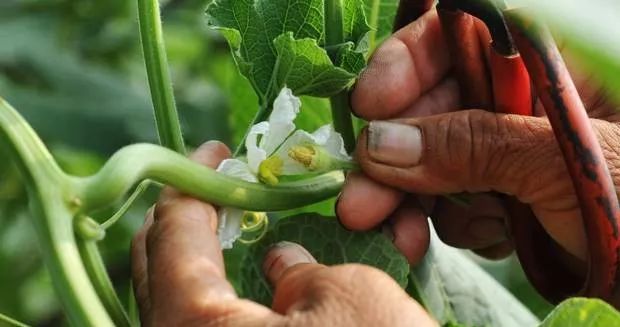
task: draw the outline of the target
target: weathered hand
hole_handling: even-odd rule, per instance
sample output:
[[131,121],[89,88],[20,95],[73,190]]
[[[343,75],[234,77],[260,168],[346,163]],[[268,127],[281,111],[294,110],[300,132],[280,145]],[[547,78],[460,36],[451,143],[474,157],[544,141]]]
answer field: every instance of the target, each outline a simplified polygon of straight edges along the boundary
[[[217,216],[215,207],[184,195],[166,187],[154,209],[147,214],[145,223],[132,242],[132,273],[136,296],[139,304],[142,323],[148,326],[191,326],[195,325],[262,326],[437,326],[421,307],[402,290],[387,274],[368,266],[351,264],[329,267],[316,263],[315,259],[301,246],[291,243],[280,243],[268,252],[264,261],[264,273],[275,288],[273,306],[269,308],[250,301],[238,298],[232,286],[226,279],[221,249],[216,234]],[[230,156],[229,150],[221,143],[209,142],[198,149],[192,156],[194,160],[214,168],[224,159]]]
[[[587,250],[580,212],[573,187],[551,128],[546,118],[498,114],[461,107],[459,89],[451,68],[452,64],[436,12],[431,11],[393,35],[375,53],[352,94],[352,104],[355,114],[372,121],[358,141],[357,156],[364,173],[349,176],[337,207],[338,216],[344,225],[355,230],[365,230],[391,218],[396,244],[412,263],[419,261],[428,246],[429,233],[426,216],[430,213],[439,236],[453,246],[472,249],[488,257],[500,257],[513,251],[504,224],[507,214],[499,200],[488,194],[474,196],[472,205],[465,208],[444,199],[418,195],[435,195],[465,192],[474,193],[492,191],[513,195],[530,206],[549,234],[563,247],[579,259],[586,259]],[[619,116],[588,75],[576,70],[565,50],[565,56],[588,111],[606,157],[615,184],[620,186],[620,137]],[[488,35],[479,31],[482,44],[488,41]],[[542,117],[542,109],[539,103],[535,111]]]

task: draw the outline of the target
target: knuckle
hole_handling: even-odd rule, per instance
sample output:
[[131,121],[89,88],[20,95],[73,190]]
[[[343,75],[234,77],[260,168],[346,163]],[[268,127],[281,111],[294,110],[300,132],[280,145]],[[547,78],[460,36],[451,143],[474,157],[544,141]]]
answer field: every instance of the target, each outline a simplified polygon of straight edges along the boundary
[[446,114],[441,117],[437,122],[435,126],[430,127],[434,129],[435,133],[425,133],[425,135],[433,135],[434,140],[429,140],[431,145],[426,150],[430,158],[428,158],[442,174],[456,180],[457,184],[465,186],[473,186],[471,182],[474,177],[471,170],[475,168],[475,161],[479,154],[483,150],[481,142],[483,138],[479,137],[480,131],[478,110],[469,110],[461,112]]
[[[549,122],[545,119],[511,115],[507,115],[503,120],[505,134],[503,152],[498,158],[498,164],[492,175],[497,182],[497,186],[507,193],[513,194],[522,199],[535,198],[539,194],[547,193],[549,185],[555,184],[559,180],[566,180],[566,171],[564,161]],[[557,167],[557,169],[549,169],[549,167]]]
[[[550,181],[543,177],[550,176],[549,165],[558,163],[562,164],[562,158],[559,154],[559,149],[555,143],[555,139],[549,123],[543,119],[513,115],[493,115],[493,122],[488,123],[496,126],[487,126],[486,135],[481,137],[486,140],[482,150],[487,159],[482,169],[478,172],[479,176],[490,188],[517,195],[523,195],[529,193],[542,186],[540,182],[544,180],[545,184]],[[538,178],[530,178],[534,175]]]

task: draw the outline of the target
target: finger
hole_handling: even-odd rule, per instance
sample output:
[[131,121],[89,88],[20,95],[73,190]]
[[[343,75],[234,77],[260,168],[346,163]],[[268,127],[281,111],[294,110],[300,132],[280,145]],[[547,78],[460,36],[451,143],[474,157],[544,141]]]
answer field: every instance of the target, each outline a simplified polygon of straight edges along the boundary
[[[519,201],[532,206],[532,210],[552,237],[574,255],[584,259],[586,251],[584,231],[580,222],[578,202],[565,164],[548,121],[544,118],[499,114],[476,110],[469,110],[428,117],[401,120],[397,122],[371,122],[367,130],[361,134],[356,152],[357,159],[365,174],[381,183],[410,192],[424,194],[447,194],[463,192],[475,193],[493,191],[515,196]],[[614,144],[616,126],[607,122],[592,120],[593,125],[604,148],[609,144]],[[617,151],[614,147],[603,150],[612,158]],[[611,158],[610,164],[615,165]]]
[[263,264],[263,271],[266,277],[273,286],[276,287],[276,292],[279,292],[279,296],[274,296],[272,307],[274,311],[285,314],[293,303],[302,296],[298,292],[302,289],[299,286],[280,288],[282,276],[286,273],[290,273],[291,269],[295,267],[299,267],[298,271],[303,272],[301,276],[311,274],[318,270],[326,269],[326,267],[317,263],[316,259],[304,248],[298,244],[284,241],[276,244],[269,250],[264,259]]
[[434,88],[417,99],[411,107],[399,114],[398,118],[417,117],[422,117],[445,113],[456,110],[456,109],[461,107],[459,89],[457,81],[452,77],[451,77],[444,80]]
[[[217,215],[215,208],[209,204],[169,191],[157,205],[154,212],[154,222],[147,234],[147,248],[149,279],[149,292],[154,314],[161,320],[194,315],[196,310],[200,309],[206,319],[219,317],[226,311],[225,300],[235,299],[236,295],[232,287],[225,278],[223,259],[219,241],[216,235]],[[219,143],[209,142],[199,148],[191,158],[212,167],[216,166],[230,153]]]
[[522,202],[530,203],[539,191],[557,181],[558,176],[568,175],[562,163],[557,169],[548,169],[550,163],[558,163],[561,158],[549,123],[541,118],[510,115],[501,115],[479,110],[468,110],[414,119],[406,119],[395,122],[373,121],[360,137],[356,154],[361,167],[368,176],[382,183],[411,192],[425,194],[446,194],[464,192],[476,193],[493,190],[518,196]]
[[397,208],[403,197],[403,193],[395,189],[381,184],[372,180],[360,173],[352,172],[348,176],[336,206],[336,214],[341,223],[347,228],[354,230],[367,230],[377,226],[380,222],[384,220]]
[[450,60],[437,15],[436,10],[431,10],[419,19],[400,30],[382,44],[374,53],[367,68],[362,74],[352,94],[352,108],[357,115],[367,119],[383,119],[395,116],[409,107],[422,95],[444,79],[451,66]]
[[363,320],[366,315],[362,314],[376,310],[376,303],[382,303],[380,321],[382,325],[393,325],[397,323],[405,325],[426,326],[434,326],[434,323],[421,307],[406,294],[391,277],[376,269],[367,266],[353,264],[328,267],[312,262],[306,251],[299,245],[287,243],[269,251],[265,259],[264,272],[275,286],[273,310],[288,316],[290,325],[310,325],[319,321],[324,325],[349,325],[372,324],[373,322]]
[[272,285],[276,285],[279,280],[286,270],[298,264],[316,264],[317,262],[315,258],[304,248],[302,246],[291,242],[283,241],[274,245],[269,251],[265,257],[263,264],[263,272]]
[[[176,315],[191,315],[200,302],[218,299],[228,300],[236,297],[234,290],[225,277],[223,258],[218,238],[216,237],[217,215],[215,210],[211,205],[189,198],[180,198],[157,207],[155,213],[155,221],[147,235],[147,247],[149,278],[149,288],[152,306],[158,309],[154,313],[161,317]],[[219,312],[210,312],[208,316],[217,317]]]
[[[227,146],[218,141],[208,141],[203,144],[194,151],[189,157],[192,160],[205,166],[215,169],[221,161],[230,157],[231,153]],[[165,187],[160,194],[160,201],[181,196],[181,193],[170,187]]]
[[131,247],[131,260],[132,280],[135,296],[140,310],[140,319],[144,324],[148,324],[148,319],[151,307],[148,289],[148,277],[146,247],[146,235],[153,221],[153,206],[147,212],[144,225],[141,227],[132,240]]
[[466,205],[455,203],[449,199],[443,198],[438,199],[434,210],[432,214],[433,223],[438,235],[443,242],[449,245],[460,248],[469,249],[484,249],[504,242],[508,239],[506,222],[508,214],[498,198],[490,194],[473,194],[469,196],[470,203]]
[[394,236],[394,244],[407,259],[410,264],[415,265],[424,257],[428,249],[430,241],[430,232],[427,217],[420,209],[408,206],[404,206],[396,210],[391,219],[392,223],[392,229]]

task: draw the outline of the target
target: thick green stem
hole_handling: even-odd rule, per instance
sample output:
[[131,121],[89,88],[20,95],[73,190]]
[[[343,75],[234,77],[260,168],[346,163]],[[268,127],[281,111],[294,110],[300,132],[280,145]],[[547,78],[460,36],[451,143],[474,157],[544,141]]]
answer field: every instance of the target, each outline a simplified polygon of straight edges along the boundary
[[324,8],[325,30],[325,47],[342,44],[344,40],[344,34],[343,11],[342,0],[326,0]]
[[0,98],[0,142],[6,146],[19,169],[27,187],[32,215],[32,221],[38,236],[41,251],[56,290],[70,321],[76,326],[114,326],[96,293],[80,257],[73,230],[73,218],[80,205],[80,200],[72,193],[69,178],[60,170],[47,150],[31,128],[9,104]]
[[163,36],[160,14],[159,5],[157,0],[138,0],[138,14],[141,40],[155,116],[159,138],[162,145],[175,151],[184,154],[185,148],[174,98],[173,90],[168,65]]
[[215,204],[256,211],[270,211],[291,209],[323,200],[336,195],[340,190],[344,178],[342,172],[332,172],[308,179],[287,183],[281,183],[275,186],[247,182],[219,173],[214,170],[194,162],[181,155],[159,146],[148,144],[137,144],[123,148],[116,153],[97,174],[87,178],[74,178],[75,187],[83,197],[83,211],[98,209],[119,200],[135,184],[145,179],[149,179],[169,185],[185,193]]
[[[348,96],[348,91],[345,90],[330,98],[331,110],[334,129],[342,135],[347,152],[351,153],[354,149],[355,145],[355,137],[352,120],[350,112],[350,108]],[[325,46],[328,47],[338,45],[344,43],[343,7],[342,0],[326,0],[324,12],[325,20]],[[336,58],[332,58],[333,63],[337,63]]]
[[132,326],[126,313],[115,291],[112,283],[107,273],[106,268],[97,247],[96,241],[92,240],[86,240],[77,238],[77,242],[80,253],[87,271],[95,287],[96,291],[116,326],[121,326],[130,327]]
[[334,129],[342,135],[346,151],[351,154],[354,151],[356,142],[352,119],[350,112],[349,95],[347,91],[344,91],[330,98],[331,111]]
[[[156,145],[142,144],[126,147],[113,156],[96,175],[85,178],[69,176],[62,172],[36,134],[17,112],[0,98],[0,142],[6,146],[21,172],[29,193],[33,219],[45,261],[69,319],[75,326],[112,326],[113,322],[106,310],[106,306],[114,313],[116,322],[120,321],[119,305],[113,297],[113,291],[101,262],[95,257],[99,254],[81,250],[87,261],[87,266],[83,263],[77,244],[74,229],[74,220],[77,215],[107,206],[125,196],[132,186],[145,179],[149,179],[170,185],[189,195],[220,205],[237,207],[248,210],[265,211],[291,209],[323,200],[336,195],[342,186],[344,178],[342,172],[332,172],[309,179],[271,186],[242,181],[222,174],[192,161],[180,154]],[[103,300],[98,296],[97,289]]]

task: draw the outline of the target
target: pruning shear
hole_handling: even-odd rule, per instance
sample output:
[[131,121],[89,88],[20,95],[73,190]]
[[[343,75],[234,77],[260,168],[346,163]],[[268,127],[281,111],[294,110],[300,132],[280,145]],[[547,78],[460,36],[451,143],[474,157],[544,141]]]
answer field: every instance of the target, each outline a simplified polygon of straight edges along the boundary
[[[566,270],[553,251],[555,244],[528,206],[510,197],[502,197],[510,215],[509,225],[517,254],[527,277],[537,290],[550,301],[557,302],[569,296],[597,297],[620,306],[620,237],[619,233],[620,205],[603,153],[591,126],[587,113],[559,51],[548,30],[541,24],[531,19],[525,8],[507,9],[502,0],[439,0],[437,10],[451,54],[455,61],[455,69],[465,107],[480,108],[508,114],[533,115],[534,94],[540,99],[551,125],[573,183],[580,207],[588,244],[588,271],[585,279]],[[419,17],[432,7],[433,0],[401,0],[394,28],[399,28]],[[492,40],[489,45],[481,45],[475,35],[474,16],[486,25]],[[481,60],[488,49],[490,54],[488,64]]]

